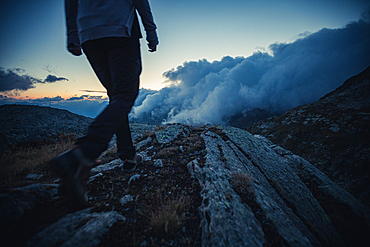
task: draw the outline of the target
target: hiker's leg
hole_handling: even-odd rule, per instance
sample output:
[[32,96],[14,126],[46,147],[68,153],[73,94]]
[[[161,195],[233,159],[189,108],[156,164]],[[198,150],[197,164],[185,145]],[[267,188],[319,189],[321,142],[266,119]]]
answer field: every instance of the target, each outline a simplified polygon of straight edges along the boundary
[[[131,109],[137,96],[139,88],[139,76],[141,72],[141,65],[140,48],[138,39],[122,38],[106,38],[93,41],[83,44],[83,49],[97,76],[103,80],[102,84],[109,88],[109,94],[110,100],[109,104],[89,126],[87,134],[75,142],[82,151],[84,155],[91,159],[95,159],[106,149],[109,142],[114,133],[119,132],[119,128],[124,124],[128,127],[127,116]],[[125,146],[132,146],[132,142],[128,143],[131,138],[122,138],[119,142]],[[106,82],[103,78],[110,78],[106,75],[108,69],[109,71],[111,82]]]

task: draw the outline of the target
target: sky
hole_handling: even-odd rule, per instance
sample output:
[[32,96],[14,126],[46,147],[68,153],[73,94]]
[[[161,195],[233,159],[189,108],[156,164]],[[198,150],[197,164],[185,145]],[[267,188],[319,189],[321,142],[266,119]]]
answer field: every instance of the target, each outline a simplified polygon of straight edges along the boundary
[[[291,44],[292,50],[299,52],[297,40],[304,39],[313,34],[320,33],[316,36],[328,37],[322,30],[346,30],[351,33],[346,27],[350,23],[359,21],[363,13],[370,9],[369,0],[305,0],[301,1],[285,0],[276,1],[270,0],[251,1],[247,0],[206,0],[198,1],[150,0],[160,42],[156,53],[148,53],[145,39],[141,40],[142,47],[143,69],[141,81],[142,92],[134,110],[137,118],[140,111],[150,115],[153,109],[142,110],[154,98],[146,96],[157,95],[156,105],[161,104],[164,99],[173,97],[178,99],[185,95],[184,101],[194,95],[193,90],[197,90],[196,84],[207,79],[211,73],[223,78],[216,84],[224,83],[228,74],[220,69],[215,69],[210,67],[225,65],[230,70],[257,58],[257,54],[261,54],[265,66],[274,64],[289,56],[279,51],[285,44]],[[6,0],[0,2],[0,70],[0,104],[16,102],[58,102],[59,107],[74,109],[78,114],[93,115],[106,104],[104,90],[84,56],[76,57],[68,53],[66,49],[64,10],[63,1],[26,0]],[[164,119],[171,121],[180,121],[184,116],[177,118],[173,116],[185,109],[189,112],[189,106],[193,104],[192,112],[197,111],[196,100],[188,103],[177,103],[167,107]],[[311,101],[320,96],[316,95],[303,100],[295,100],[294,103],[269,106],[277,111]],[[193,73],[195,80],[191,86],[181,81],[187,72],[181,75],[191,65],[197,70]],[[352,68],[335,79],[340,80],[360,72],[368,61],[364,61],[357,69]],[[216,99],[212,100],[206,97],[214,92],[215,87],[207,88],[207,95],[199,96],[205,101],[199,101],[200,106],[208,99],[210,105],[217,106]],[[265,77],[270,76],[271,81],[279,81],[262,65],[258,68]],[[203,68],[207,61],[210,64],[204,75],[194,76]],[[335,83],[329,83],[324,93],[336,87]],[[182,91],[177,84],[188,85],[188,91]],[[204,119],[204,121],[221,121],[223,115],[215,119]],[[84,114],[88,108],[99,109],[92,113]],[[236,87],[239,93],[245,82],[238,82],[242,86]],[[260,103],[254,105],[263,108],[267,102]],[[346,39],[347,43],[340,44],[344,47],[352,41]],[[248,72],[240,75],[254,77]],[[245,91],[242,101],[248,96]],[[262,76],[255,79],[261,82]],[[339,68],[332,66],[332,70]]]

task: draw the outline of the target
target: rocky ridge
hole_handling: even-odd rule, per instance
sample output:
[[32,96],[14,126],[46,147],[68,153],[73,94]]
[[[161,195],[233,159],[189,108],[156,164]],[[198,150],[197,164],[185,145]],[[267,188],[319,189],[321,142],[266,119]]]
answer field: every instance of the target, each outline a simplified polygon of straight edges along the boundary
[[[27,187],[9,189],[0,194],[1,217],[0,223],[2,238],[7,246],[203,246],[362,246],[370,240],[367,233],[370,229],[370,210],[354,197],[336,184],[309,162],[263,137],[232,127],[195,127],[176,124],[172,125],[134,128],[133,134],[137,149],[145,158],[144,162],[134,173],[124,173],[121,169],[122,162],[114,157],[93,169],[88,185],[90,202],[87,209],[75,209],[64,195],[57,195],[58,181],[47,173],[40,180],[30,181]],[[159,221],[156,216],[172,210],[176,210],[166,216],[163,224],[154,224]],[[109,150],[103,156],[108,156],[115,150]]]
[[365,204],[370,207],[370,140],[370,67],[361,73],[345,81],[343,85],[323,97],[318,101],[312,104],[300,106],[290,110],[281,116],[262,120],[247,128],[251,133],[264,135],[270,140],[288,150],[303,157],[322,171],[338,184],[355,196]]

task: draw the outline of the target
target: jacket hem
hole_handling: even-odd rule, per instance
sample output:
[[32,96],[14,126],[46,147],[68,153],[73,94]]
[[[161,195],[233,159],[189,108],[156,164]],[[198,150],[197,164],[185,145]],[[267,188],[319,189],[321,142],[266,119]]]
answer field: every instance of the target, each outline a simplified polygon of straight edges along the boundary
[[127,38],[131,37],[131,28],[129,28],[125,26],[99,26],[85,30],[79,32],[79,35],[81,44],[87,41],[101,38],[110,37],[127,37]]

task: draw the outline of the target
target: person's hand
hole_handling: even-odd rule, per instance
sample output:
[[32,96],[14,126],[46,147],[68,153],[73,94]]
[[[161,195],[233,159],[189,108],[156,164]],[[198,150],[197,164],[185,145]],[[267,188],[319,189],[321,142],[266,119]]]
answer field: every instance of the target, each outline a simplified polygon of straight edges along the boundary
[[72,54],[76,56],[80,56],[82,54],[81,47],[79,46],[75,46],[70,48],[69,49],[69,50]]
[[149,50],[149,52],[155,52],[157,50],[157,46],[155,45],[148,44]]

